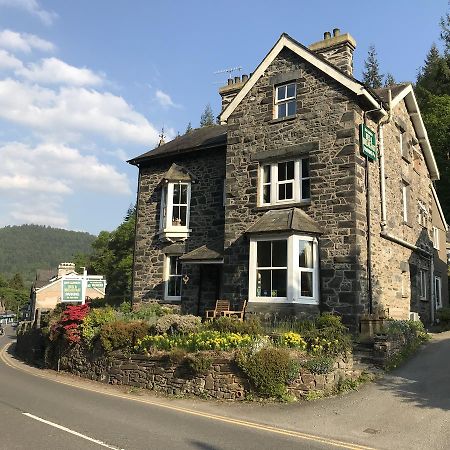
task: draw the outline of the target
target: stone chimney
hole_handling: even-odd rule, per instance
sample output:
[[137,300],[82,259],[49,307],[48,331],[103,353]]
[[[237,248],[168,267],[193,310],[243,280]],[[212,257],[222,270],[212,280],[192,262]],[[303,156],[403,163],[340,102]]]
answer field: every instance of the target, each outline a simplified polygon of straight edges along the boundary
[[73,263],[60,263],[58,267],[58,275],[56,276],[60,277],[64,276],[70,273],[75,272],[75,264]]
[[341,35],[339,28],[334,28],[332,37],[330,32],[324,32],[324,39],[309,46],[310,50],[322,56],[342,71],[351,76],[353,72],[353,53],[356,47],[356,41],[350,34],[346,33]]
[[234,98],[248,80],[249,76],[245,74],[241,76],[243,77],[237,76],[233,78],[229,78],[227,85],[223,86],[224,87],[219,88],[219,93],[222,98],[222,112]]

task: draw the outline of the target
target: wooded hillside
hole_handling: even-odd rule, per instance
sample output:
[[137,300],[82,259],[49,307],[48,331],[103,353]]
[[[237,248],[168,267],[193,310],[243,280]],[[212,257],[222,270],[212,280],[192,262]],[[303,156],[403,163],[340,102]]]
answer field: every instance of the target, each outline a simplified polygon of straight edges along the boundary
[[75,254],[90,254],[92,250],[91,245],[96,237],[85,232],[78,232],[37,225],[23,225],[19,226],[8,226],[0,229],[0,274],[5,278],[11,278],[16,274],[22,275],[25,285],[30,285],[35,278],[36,269],[56,268],[60,262],[73,262]]

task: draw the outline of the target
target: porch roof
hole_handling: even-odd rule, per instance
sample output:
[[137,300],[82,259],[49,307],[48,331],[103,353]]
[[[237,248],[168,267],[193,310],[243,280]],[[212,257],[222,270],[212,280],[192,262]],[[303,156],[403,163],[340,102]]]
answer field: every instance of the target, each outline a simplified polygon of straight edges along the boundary
[[289,232],[294,231],[317,234],[323,234],[323,231],[317,223],[302,210],[296,207],[285,209],[268,211],[251,226],[246,231],[247,234],[278,232]]
[[206,244],[191,251],[183,255],[179,258],[182,263],[219,263],[223,262],[223,251],[220,249],[224,247],[217,242]]

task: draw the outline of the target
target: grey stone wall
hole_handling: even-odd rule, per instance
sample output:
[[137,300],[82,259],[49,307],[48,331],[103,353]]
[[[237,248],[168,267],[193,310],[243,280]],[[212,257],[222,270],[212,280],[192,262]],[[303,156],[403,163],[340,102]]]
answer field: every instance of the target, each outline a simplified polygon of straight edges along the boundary
[[[237,300],[248,297],[248,274],[249,244],[243,232],[268,210],[257,206],[258,154],[268,151],[282,153],[287,147],[302,144],[312,144],[309,153],[311,177],[311,202],[301,206],[326,231],[320,240],[321,280],[321,308],[341,313],[347,322],[352,322],[365,308],[361,295],[361,276],[362,268],[359,258],[360,250],[357,238],[357,221],[363,222],[364,218],[356,208],[357,184],[354,177],[364,160],[358,156],[356,118],[358,106],[345,88],[302,60],[289,50],[284,49],[228,119],[228,142],[226,162],[227,178],[227,198],[225,214],[225,240],[224,297]],[[287,73],[293,74],[297,84],[297,116],[290,120],[273,120],[273,81]],[[312,308],[295,305],[295,315],[310,314]],[[281,310],[274,306],[275,313]],[[252,308],[259,309],[255,303]]]
[[[223,181],[225,177],[225,149],[205,150],[199,154],[192,154],[154,161],[149,165],[140,168],[137,226],[135,256],[133,297],[134,301],[148,301],[155,300],[162,301],[164,294],[164,254],[175,254],[186,253],[214,240],[223,240],[224,226],[223,187]],[[160,181],[173,162],[188,170],[196,180],[191,186],[190,235],[183,245],[175,245],[168,242],[162,242],[158,236],[160,219],[161,191]],[[189,277],[188,285],[183,286],[182,293],[191,291],[188,302],[191,308],[196,308],[192,300],[197,298],[193,291],[198,284],[198,271],[195,266],[187,265],[183,267],[183,273]]]

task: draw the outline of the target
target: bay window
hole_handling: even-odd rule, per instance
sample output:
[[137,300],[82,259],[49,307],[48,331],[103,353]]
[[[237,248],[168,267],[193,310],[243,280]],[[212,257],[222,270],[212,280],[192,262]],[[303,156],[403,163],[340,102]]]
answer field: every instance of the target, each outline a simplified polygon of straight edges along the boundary
[[269,205],[307,201],[310,199],[310,183],[309,162],[308,158],[299,159],[262,165],[260,168],[260,205]]
[[290,235],[292,236],[262,236],[252,237],[250,241],[249,288],[249,302],[269,302],[318,304],[319,299],[318,260],[318,244],[316,238],[309,236]]
[[186,182],[168,182],[164,187],[162,193],[160,223],[160,232],[163,239],[171,241],[182,240],[187,238],[189,234],[190,195],[191,188],[191,184]]

